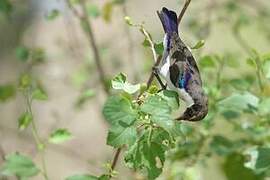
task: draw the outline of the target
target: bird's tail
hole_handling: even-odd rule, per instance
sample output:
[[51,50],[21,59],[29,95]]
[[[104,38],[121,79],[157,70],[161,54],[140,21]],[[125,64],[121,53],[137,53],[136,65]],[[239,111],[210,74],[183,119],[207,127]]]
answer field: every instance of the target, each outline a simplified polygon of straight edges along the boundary
[[160,12],[158,12],[158,15],[160,19],[164,29],[165,33],[172,34],[174,32],[176,32],[178,35],[177,14],[173,11],[169,10],[166,8],[164,6]]

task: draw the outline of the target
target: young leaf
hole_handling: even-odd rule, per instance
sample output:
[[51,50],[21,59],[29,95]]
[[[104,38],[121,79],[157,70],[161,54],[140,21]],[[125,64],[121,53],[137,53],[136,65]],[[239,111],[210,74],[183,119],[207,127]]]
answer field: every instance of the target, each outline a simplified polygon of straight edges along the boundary
[[19,46],[21,47],[17,47],[16,50],[16,55],[17,59],[18,59],[24,62],[28,60],[29,56],[29,49],[24,46]]
[[47,94],[42,90],[42,89],[39,88],[35,89],[32,93],[32,98],[38,100],[47,100],[48,98]]
[[0,171],[3,175],[10,176],[15,175],[13,176],[18,176],[22,178],[25,178],[34,176],[38,174],[39,172],[39,170],[32,161],[29,157],[23,155],[17,154],[11,154],[6,157],[6,161],[5,162],[0,170]]
[[112,81],[112,87],[115,89],[119,90],[123,90],[128,93],[131,94],[135,93],[136,92],[140,89],[140,85],[139,84],[135,85],[133,85],[127,82],[126,80],[126,76],[123,74],[121,73],[115,77]]
[[18,120],[19,124],[19,129],[22,130],[26,129],[32,121],[33,119],[32,115],[28,112],[26,112],[20,116]]
[[107,22],[110,22],[111,20],[112,13],[113,7],[113,3],[109,1],[108,2],[107,1],[103,7],[102,12],[103,19]]
[[258,173],[260,173],[264,171],[269,170],[270,166],[270,148],[262,147],[256,147],[258,148],[253,148],[247,149],[244,153],[244,155],[249,156],[249,160],[245,162],[244,166],[253,170]]
[[95,92],[93,90],[89,89],[85,91],[79,96],[79,97],[76,102],[76,106],[78,107],[82,107],[85,103],[87,101],[93,97],[95,96]]
[[49,140],[48,140],[50,143],[57,144],[70,140],[73,136],[72,135],[67,129],[57,129],[57,130],[50,134]]
[[133,109],[130,101],[123,97],[119,96],[110,96],[104,106],[103,110],[103,114],[108,122],[111,124],[115,124],[116,125],[120,122],[122,122],[126,124],[130,124],[136,120],[137,114],[136,110]]
[[133,26],[134,24],[129,16],[125,16],[124,19],[126,23],[130,26]]
[[162,55],[164,50],[163,43],[164,42],[159,42],[161,43],[155,43],[154,46],[155,50],[158,55]]
[[136,141],[137,133],[136,129],[134,126],[130,126],[122,125],[124,126],[118,125],[116,126],[112,126],[109,131],[107,138],[107,144],[112,146],[116,148],[120,147],[126,144],[127,145],[132,145]]
[[11,98],[12,97],[16,94],[16,91],[14,86],[10,84],[5,84],[7,85],[0,85],[0,101],[4,102],[5,101]]
[[59,16],[60,12],[56,9],[51,10],[46,16],[47,21],[48,20],[54,20],[55,19]]
[[199,49],[204,46],[205,42],[204,40],[201,40],[197,42],[196,45],[191,48],[192,49]]
[[95,176],[89,175],[72,175],[74,176],[67,177],[66,180],[99,180],[99,178]]

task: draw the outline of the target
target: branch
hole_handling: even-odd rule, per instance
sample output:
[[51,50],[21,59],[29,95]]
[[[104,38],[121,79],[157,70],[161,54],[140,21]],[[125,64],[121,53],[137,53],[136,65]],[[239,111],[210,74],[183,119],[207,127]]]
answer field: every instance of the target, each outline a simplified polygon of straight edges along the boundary
[[178,23],[178,27],[179,25],[180,24],[183,17],[191,1],[192,0],[185,0],[185,3],[178,17],[178,22],[177,20]]
[[87,36],[88,36],[88,40],[93,52],[94,56],[95,63],[97,67],[97,70],[99,75],[100,83],[102,84],[104,91],[108,96],[109,92],[106,82],[105,74],[102,63],[98,47],[97,46],[96,40],[94,35],[93,32],[90,20],[87,13],[87,9],[86,7],[85,0],[80,0],[79,3],[80,6],[82,11],[82,14],[80,14],[78,10],[71,4],[70,0],[66,0],[68,5],[68,6],[74,15],[75,16],[77,17],[84,26],[84,30]]
[[117,164],[121,150],[121,148],[118,148],[114,156],[114,158],[111,166],[111,170],[112,172],[115,168]]

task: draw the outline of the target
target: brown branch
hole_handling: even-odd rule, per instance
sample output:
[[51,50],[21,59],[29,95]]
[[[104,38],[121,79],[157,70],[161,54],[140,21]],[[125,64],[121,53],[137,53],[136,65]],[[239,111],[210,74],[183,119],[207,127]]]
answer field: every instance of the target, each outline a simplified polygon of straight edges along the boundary
[[80,14],[78,10],[71,4],[70,0],[67,0],[68,7],[69,7],[72,12],[80,21],[83,25],[84,27],[84,31],[88,37],[88,41],[92,49],[94,56],[95,63],[97,67],[97,70],[99,75],[100,83],[102,84],[104,91],[108,96],[109,92],[106,82],[105,74],[102,63],[99,50],[97,46],[96,40],[94,35],[93,32],[91,24],[90,19],[88,16],[87,9],[86,5],[85,0],[80,0],[79,2],[80,8],[81,6],[82,13]]
[[185,3],[178,17],[178,27],[179,25],[180,24],[183,17],[191,1],[192,0],[185,0]]
[[112,172],[115,168],[117,164],[121,150],[121,148],[118,148],[114,156],[114,158],[111,166],[111,170]]

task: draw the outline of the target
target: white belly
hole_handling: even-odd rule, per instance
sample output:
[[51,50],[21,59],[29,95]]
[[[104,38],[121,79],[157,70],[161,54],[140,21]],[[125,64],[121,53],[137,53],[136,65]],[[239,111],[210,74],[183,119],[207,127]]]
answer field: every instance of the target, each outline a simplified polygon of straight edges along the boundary
[[166,60],[166,63],[161,66],[160,71],[159,71],[162,77],[166,82],[167,84],[169,89],[177,92],[178,93],[180,98],[185,102],[187,107],[191,107],[194,103],[193,99],[191,97],[184,89],[180,89],[174,86],[170,79],[170,72],[169,70],[170,66],[170,62],[169,55]]

